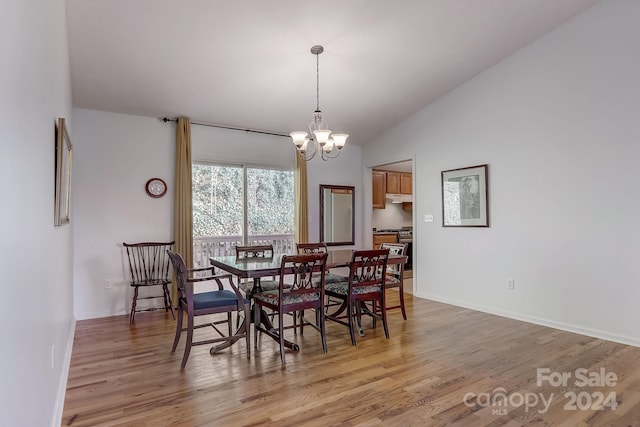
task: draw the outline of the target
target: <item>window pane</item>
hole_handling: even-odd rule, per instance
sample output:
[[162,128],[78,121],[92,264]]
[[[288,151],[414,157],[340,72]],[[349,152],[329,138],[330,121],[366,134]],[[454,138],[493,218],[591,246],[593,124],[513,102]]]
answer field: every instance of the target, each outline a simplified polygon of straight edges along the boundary
[[294,171],[247,168],[247,210],[248,232],[249,236],[262,235],[294,234],[294,215],[295,205],[294,182]]
[[199,164],[192,164],[193,185],[193,238],[212,236],[242,236],[243,226],[242,168],[236,167]]

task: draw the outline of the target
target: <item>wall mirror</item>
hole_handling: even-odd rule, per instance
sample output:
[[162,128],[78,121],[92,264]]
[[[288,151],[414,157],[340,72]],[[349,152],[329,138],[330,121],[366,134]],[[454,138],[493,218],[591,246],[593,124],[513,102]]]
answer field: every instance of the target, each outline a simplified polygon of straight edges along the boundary
[[320,240],[324,242],[329,246],[348,245],[354,245],[355,193],[355,187],[351,186],[327,185],[320,185]]
[[64,118],[59,118],[56,129],[55,148],[55,201],[54,226],[60,226],[70,222],[70,212],[71,204],[70,200],[71,192],[72,147]]

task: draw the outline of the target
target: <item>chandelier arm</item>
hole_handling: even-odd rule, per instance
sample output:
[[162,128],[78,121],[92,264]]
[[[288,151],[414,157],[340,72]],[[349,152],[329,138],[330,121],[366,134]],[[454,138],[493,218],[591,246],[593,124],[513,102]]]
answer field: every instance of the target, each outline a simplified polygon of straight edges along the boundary
[[[336,159],[335,158],[339,157],[342,151],[343,150],[339,149],[335,148],[331,150],[332,151],[328,153],[323,150],[320,153],[322,160]],[[334,153],[335,151],[335,155],[331,155],[330,153]]]
[[304,155],[303,156],[303,157],[305,161],[309,161],[313,159],[315,156],[317,152],[317,150],[315,150],[310,156]]
[[[310,139],[307,144],[307,148],[310,148],[304,153],[302,153],[298,150],[307,162],[308,161],[314,158],[318,152],[318,147],[315,141]],[[308,147],[311,146],[311,148]]]

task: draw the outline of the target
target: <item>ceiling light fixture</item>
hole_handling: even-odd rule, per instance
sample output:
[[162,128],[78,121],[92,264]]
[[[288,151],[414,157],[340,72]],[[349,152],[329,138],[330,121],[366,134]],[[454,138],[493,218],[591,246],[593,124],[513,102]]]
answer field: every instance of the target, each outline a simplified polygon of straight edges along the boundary
[[316,93],[317,105],[312,118],[309,123],[309,132],[303,131],[299,131],[291,132],[290,135],[296,148],[306,161],[311,160],[319,152],[322,159],[325,160],[338,157],[348,138],[349,134],[337,134],[328,129],[328,125],[324,120],[319,105],[319,56],[324,50],[323,46],[315,45],[310,50],[313,55],[316,55],[317,87]]

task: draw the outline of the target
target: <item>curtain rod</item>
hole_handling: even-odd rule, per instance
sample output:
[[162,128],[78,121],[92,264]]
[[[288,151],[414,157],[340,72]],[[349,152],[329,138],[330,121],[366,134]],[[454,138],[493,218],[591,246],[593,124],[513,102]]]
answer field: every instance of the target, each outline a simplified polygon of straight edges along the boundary
[[[290,135],[284,134],[250,129],[246,129],[229,126],[211,124],[205,123],[195,122],[191,122],[192,125],[197,125],[202,126],[219,128],[233,130],[248,132],[264,134],[270,135],[279,136],[290,138]],[[161,119],[164,123],[168,122],[177,122],[177,119],[172,119],[165,117]]]

